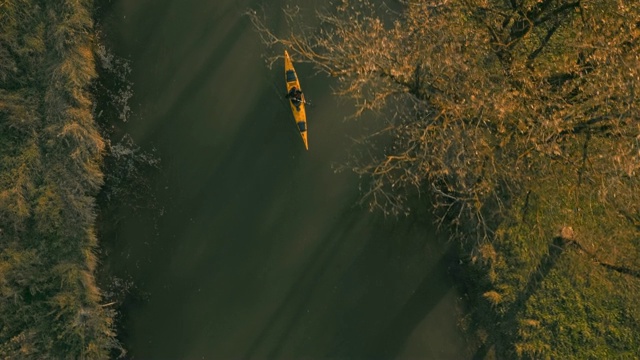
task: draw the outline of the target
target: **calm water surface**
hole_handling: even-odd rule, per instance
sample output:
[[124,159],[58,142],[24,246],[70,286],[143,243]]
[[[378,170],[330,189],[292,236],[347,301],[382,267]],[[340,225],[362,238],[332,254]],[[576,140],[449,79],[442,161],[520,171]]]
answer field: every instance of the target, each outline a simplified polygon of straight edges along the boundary
[[[344,160],[350,139],[361,131],[364,124],[342,120],[350,111],[347,105],[331,96],[330,82],[302,63],[297,67],[306,95],[318,105],[309,110],[309,152],[305,151],[289,110],[280,97],[284,89],[282,68],[266,69],[260,55],[265,51],[242,11],[262,4],[256,1],[204,0],[117,0],[105,5],[105,38],[117,55],[131,59],[134,96],[131,100],[133,115],[125,128],[143,148],[157,147],[163,170],[153,182],[159,208],[149,212],[122,209],[113,241],[115,249],[106,260],[115,273],[132,277],[145,297],[125,305],[122,337],[131,359],[342,358],[392,358],[465,359],[464,341],[456,326],[456,295],[447,272],[450,262],[431,225],[414,219],[390,220],[357,207],[358,178],[350,173],[335,173],[331,165]],[[282,19],[275,10],[271,26],[283,29]],[[282,0],[267,3],[272,11],[285,4]]]

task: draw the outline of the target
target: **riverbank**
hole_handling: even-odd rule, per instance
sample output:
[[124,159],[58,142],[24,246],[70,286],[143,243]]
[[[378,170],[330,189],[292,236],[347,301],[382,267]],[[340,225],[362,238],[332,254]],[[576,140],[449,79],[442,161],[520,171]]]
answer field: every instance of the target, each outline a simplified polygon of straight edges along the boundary
[[0,316],[3,320],[0,329],[0,356],[10,358],[108,358],[111,352],[121,348],[114,334],[113,311],[105,304],[101,304],[101,296],[95,282],[97,241],[94,231],[96,213],[95,198],[104,180],[100,167],[105,146],[92,115],[93,103],[89,88],[96,75],[93,53],[94,39],[93,34],[92,1],[71,2],[5,1],[0,6],[0,137],[2,145],[0,149],[0,204],[2,237],[0,243]]
[[[588,181],[581,183],[573,167],[554,164],[556,176],[527,184],[528,190],[515,199],[490,240],[464,246],[462,283],[470,304],[469,312],[462,322],[469,333],[476,336],[477,348],[474,359],[497,358],[602,358],[619,359],[636,358],[640,353],[640,306],[637,301],[640,288],[640,249],[637,214],[625,216],[621,207],[611,207],[602,197],[607,195],[593,183]],[[620,187],[637,185],[637,181],[630,177]],[[607,146],[606,141],[593,141],[592,147]],[[635,201],[632,197],[620,201]]]

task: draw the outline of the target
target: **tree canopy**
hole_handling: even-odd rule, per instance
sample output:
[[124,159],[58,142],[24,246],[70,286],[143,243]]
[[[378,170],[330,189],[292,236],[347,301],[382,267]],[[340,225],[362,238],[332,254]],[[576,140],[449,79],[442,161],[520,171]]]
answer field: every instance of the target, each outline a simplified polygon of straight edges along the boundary
[[[275,35],[255,12],[251,18],[268,45],[281,44],[299,57],[295,60],[310,62],[320,71],[339,79],[342,85],[338,93],[356,100],[356,116],[367,110],[384,110],[390,126],[385,129],[397,141],[380,152],[379,158],[369,159],[356,169],[373,176],[370,197],[373,205],[401,213],[403,204],[397,194],[385,195],[391,186],[423,187],[425,183],[435,183],[444,196],[461,204],[483,204],[497,195],[496,190],[515,194],[525,189],[527,180],[545,176],[540,172],[551,171],[550,163],[562,163],[581,173],[581,182],[590,177],[595,181],[637,175],[640,128],[637,121],[638,101],[634,93],[640,79],[638,49],[640,36],[639,9],[625,2],[575,1],[407,1],[401,13],[392,13],[387,7],[364,1],[345,1],[332,12],[319,12],[321,24],[313,29],[303,28],[304,19],[295,19],[295,9],[286,9],[292,32],[282,37]],[[628,191],[605,185],[607,191]],[[607,144],[597,149],[588,148],[602,142]]]

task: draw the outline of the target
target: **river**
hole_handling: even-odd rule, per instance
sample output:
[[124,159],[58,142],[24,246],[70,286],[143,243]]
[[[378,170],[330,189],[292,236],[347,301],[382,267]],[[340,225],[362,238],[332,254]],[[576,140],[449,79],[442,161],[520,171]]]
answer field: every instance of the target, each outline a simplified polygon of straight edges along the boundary
[[[305,151],[289,110],[281,97],[284,90],[282,66],[269,70],[260,57],[265,49],[242,12],[263,3],[256,1],[204,0],[105,0],[102,9],[103,36],[115,55],[131,60],[133,92],[130,120],[122,127],[144,149],[156,149],[162,165],[152,183],[155,201],[154,210],[121,208],[109,239],[101,239],[114,249],[103,261],[117,276],[131,277],[142,296],[128,301],[121,308],[121,337],[130,359],[347,358],[468,359],[464,338],[458,328],[457,296],[448,270],[453,260],[429,219],[387,219],[358,205],[358,177],[349,172],[334,172],[334,164],[344,162],[351,142],[349,138],[364,130],[364,123],[344,120],[352,109],[344,102],[331,95],[331,82],[302,63],[297,68],[306,96],[317,105],[309,109],[309,151]],[[267,5],[273,14],[270,25],[279,30],[285,25],[275,10],[286,2],[274,0]]]

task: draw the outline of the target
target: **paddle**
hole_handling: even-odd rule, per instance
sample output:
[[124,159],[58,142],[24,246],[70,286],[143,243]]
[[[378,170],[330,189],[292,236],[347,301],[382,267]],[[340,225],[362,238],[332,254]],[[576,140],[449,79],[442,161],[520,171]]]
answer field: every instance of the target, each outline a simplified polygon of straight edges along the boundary
[[[315,106],[311,103],[311,102],[305,99],[306,100],[300,100],[301,103],[311,107]],[[291,98],[289,98],[285,96],[286,99],[290,101]]]
[[312,107],[314,106],[311,102],[306,100],[302,100],[301,102],[306,105]]

